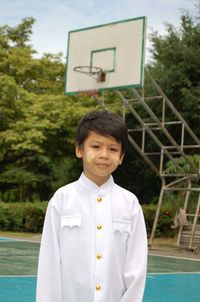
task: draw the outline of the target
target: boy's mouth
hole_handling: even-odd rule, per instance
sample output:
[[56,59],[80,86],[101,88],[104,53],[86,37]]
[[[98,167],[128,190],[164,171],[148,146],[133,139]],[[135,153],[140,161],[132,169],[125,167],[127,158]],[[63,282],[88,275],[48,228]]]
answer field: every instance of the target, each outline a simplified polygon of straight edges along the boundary
[[104,167],[109,167],[111,165],[108,163],[96,163],[97,166]]

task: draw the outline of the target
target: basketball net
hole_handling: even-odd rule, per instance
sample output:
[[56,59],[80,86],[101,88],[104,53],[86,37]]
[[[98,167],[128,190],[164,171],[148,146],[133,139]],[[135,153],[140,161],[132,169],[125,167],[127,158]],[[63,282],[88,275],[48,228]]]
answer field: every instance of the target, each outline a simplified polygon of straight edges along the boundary
[[[83,66],[76,66],[73,71],[76,73],[75,80],[76,78],[76,84],[78,88],[79,86],[79,90],[78,94],[81,95],[86,95],[91,96],[98,95],[99,93],[97,86],[97,83],[100,82],[104,82],[106,78],[106,75],[101,68],[97,67]],[[88,89],[85,88],[88,87]]]

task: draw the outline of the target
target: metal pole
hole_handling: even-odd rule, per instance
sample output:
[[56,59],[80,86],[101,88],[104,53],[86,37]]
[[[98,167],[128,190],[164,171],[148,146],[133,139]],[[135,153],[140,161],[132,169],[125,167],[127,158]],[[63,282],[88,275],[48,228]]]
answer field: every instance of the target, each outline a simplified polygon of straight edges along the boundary
[[159,202],[158,200],[157,208],[155,216],[153,225],[152,230],[149,241],[149,245],[151,248],[154,237],[158,221],[160,212],[160,210],[162,203],[164,193],[165,185],[165,178],[160,179],[162,180],[162,185],[159,197]]
[[188,132],[197,144],[200,145],[200,141],[196,135],[194,133],[187,123],[182,117],[168,98],[159,86],[155,81],[148,70],[149,69],[145,69],[145,71],[147,75],[153,84],[156,89],[158,93],[164,97],[167,104],[175,115],[177,116],[179,120],[181,120]]
[[190,248],[192,248],[192,246],[195,234],[196,225],[198,220],[198,216],[200,209],[200,193],[199,193],[197,206],[196,211],[194,218],[192,229],[192,233],[190,238],[189,247]]

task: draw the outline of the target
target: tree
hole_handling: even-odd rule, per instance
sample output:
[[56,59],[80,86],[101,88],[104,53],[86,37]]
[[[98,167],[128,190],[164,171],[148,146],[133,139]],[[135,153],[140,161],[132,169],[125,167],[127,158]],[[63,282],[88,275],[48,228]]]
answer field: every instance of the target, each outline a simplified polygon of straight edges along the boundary
[[[7,26],[0,27],[0,156],[0,176],[1,198],[5,200],[48,199],[58,187],[77,178],[81,170],[81,164],[74,159],[74,133],[77,122],[83,114],[96,108],[97,104],[94,100],[83,97],[74,97],[64,96],[64,68],[62,54],[45,54],[39,60],[34,57],[35,51],[29,43],[32,32],[32,26],[36,20],[32,18],[27,18],[14,28]],[[193,17],[187,12],[183,12],[180,19],[180,29],[168,24],[166,25],[167,33],[164,37],[155,32],[151,34],[153,60],[149,65],[152,74],[183,116],[198,135],[200,131],[199,123],[200,105],[200,62],[199,58],[200,48],[200,15],[197,9],[197,14]],[[159,185],[153,174],[132,150],[128,150],[124,166],[120,168],[116,174],[116,179],[118,183],[137,193],[141,200],[148,202],[158,191]],[[108,98],[112,99],[116,97],[113,93],[109,91]]]
[[[62,54],[54,55],[50,54],[46,54],[40,59],[35,59],[33,55],[35,52],[29,44],[32,27],[35,19],[29,18],[23,20],[19,25],[14,28],[8,26],[4,26],[0,28],[0,71],[0,143],[1,147],[0,152],[0,184],[3,199],[10,200],[23,200],[36,198],[43,199],[48,199],[52,193],[57,184],[63,184],[69,181],[77,173],[76,164],[72,158],[74,147],[74,129],[80,116],[94,105],[91,101],[86,101],[87,107],[82,106],[83,98],[76,99],[73,97],[68,97],[64,96],[64,65],[62,61]],[[74,173],[58,173],[58,167],[62,167],[63,165]],[[65,156],[69,160],[66,166]]]
[[200,62],[199,58],[200,50],[200,2],[198,1],[196,8],[196,13],[193,17],[188,11],[183,11],[180,20],[180,27],[176,28],[170,24],[166,24],[166,35],[162,36],[158,35],[158,33],[154,32],[150,36],[152,44],[151,53],[152,53],[153,61],[150,65],[151,72],[162,88],[173,102],[179,111],[190,125],[196,132],[196,135],[200,133],[199,121],[200,111]]

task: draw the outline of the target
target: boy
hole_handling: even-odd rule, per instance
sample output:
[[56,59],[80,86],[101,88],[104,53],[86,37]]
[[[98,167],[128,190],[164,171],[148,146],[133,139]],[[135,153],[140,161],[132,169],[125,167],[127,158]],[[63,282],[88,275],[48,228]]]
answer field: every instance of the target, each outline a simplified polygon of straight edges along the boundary
[[86,115],[79,123],[76,135],[76,156],[83,160],[83,172],[78,180],[59,189],[49,203],[46,215],[43,232],[39,259],[37,289],[37,302],[142,302],[146,276],[147,256],[147,245],[146,232],[142,210],[135,195],[115,184],[111,175],[122,162],[128,140],[128,133],[126,125],[118,115],[102,111],[104,112],[92,112]]

